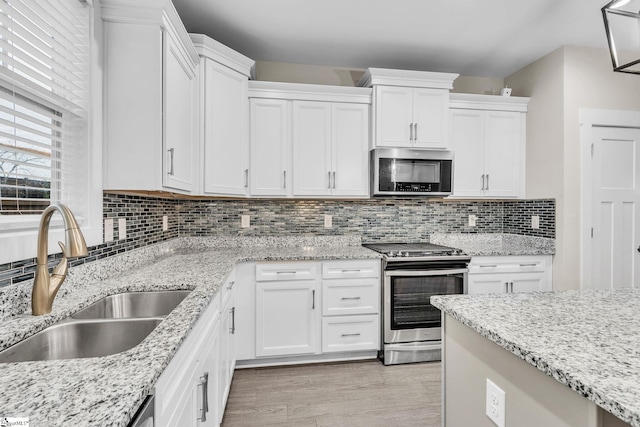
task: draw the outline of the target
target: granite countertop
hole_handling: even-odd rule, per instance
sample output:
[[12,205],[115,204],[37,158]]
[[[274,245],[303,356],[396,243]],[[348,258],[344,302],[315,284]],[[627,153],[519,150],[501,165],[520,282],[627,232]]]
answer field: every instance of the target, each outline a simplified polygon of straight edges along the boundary
[[429,237],[431,243],[454,247],[462,250],[472,256],[538,255],[551,255],[555,254],[555,240],[548,238],[497,233],[452,233],[450,234],[433,234]]
[[441,310],[488,339],[574,390],[607,411],[635,427],[640,427],[640,328],[640,290],[595,290],[519,293],[506,295],[440,296],[432,297],[432,303]]
[[220,285],[236,263],[246,261],[284,261],[346,259],[377,259],[378,254],[360,246],[360,238],[352,236],[329,237],[255,238],[179,238],[73,268],[55,300],[51,315],[30,316],[30,301],[31,281],[3,289],[0,298],[0,351],[87,306],[104,296],[129,291],[193,289],[191,293],[142,343],[130,350],[110,356],[93,358],[0,364],[0,415],[10,417],[29,417],[31,426],[127,426],[136,411],[153,388],[157,380],[208,304],[216,294]]

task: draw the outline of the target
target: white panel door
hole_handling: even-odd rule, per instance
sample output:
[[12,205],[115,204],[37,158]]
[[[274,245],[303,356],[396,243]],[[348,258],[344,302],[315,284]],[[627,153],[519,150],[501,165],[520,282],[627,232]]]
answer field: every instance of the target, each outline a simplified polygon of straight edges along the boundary
[[454,153],[454,161],[453,194],[460,197],[483,196],[484,152],[484,112],[475,110],[452,109],[450,113],[451,128],[450,133],[451,149]]
[[252,99],[250,103],[251,107],[251,169],[250,173],[251,189],[251,195],[262,196],[286,196],[290,187],[288,182],[289,156],[288,151],[290,135],[289,126],[289,114],[290,102],[285,100],[259,99]]
[[338,196],[369,196],[369,156],[368,152],[369,142],[369,106],[365,104],[333,103],[332,108],[332,162],[333,166],[332,177],[332,194]]
[[249,125],[248,118],[247,77],[207,58],[203,58],[204,64],[204,162],[203,166],[204,178],[204,193],[210,194],[247,195],[249,182],[248,181],[249,144],[248,133]]
[[413,89],[406,87],[384,86],[376,86],[375,90],[376,102],[376,146],[381,147],[411,147],[410,132],[410,127],[413,117],[412,93]]
[[547,288],[545,283],[546,279],[546,274],[543,272],[534,272],[530,273],[514,273],[510,275],[510,281],[512,285],[510,287],[510,292],[516,293],[523,292],[529,292],[542,290]]
[[484,294],[503,293],[507,293],[507,287],[508,275],[502,274],[468,274],[468,294]]
[[294,196],[308,196],[329,195],[331,191],[331,179],[332,175],[331,154],[331,103],[308,101],[293,101],[293,192]]
[[164,43],[164,80],[163,85],[164,137],[164,159],[163,186],[185,191],[196,191],[196,170],[195,166],[197,143],[196,133],[198,113],[198,105],[196,96],[197,88],[196,74],[185,64],[179,48],[170,36],[165,32],[163,37]]
[[640,243],[640,229],[638,222],[640,195],[640,145],[640,129],[614,128],[593,128],[592,166],[593,174],[592,210],[593,230],[591,241],[592,260],[591,265],[591,288],[627,288],[640,286],[637,272],[640,267],[640,254],[638,250]]
[[414,133],[414,147],[444,149],[448,148],[447,133],[447,122],[449,94],[447,90],[438,89],[417,88],[413,90],[413,113]]
[[515,197],[519,196],[521,159],[520,112],[511,112],[487,111],[485,115],[485,155],[484,159],[485,169],[485,188],[484,195],[492,197]]
[[258,282],[256,286],[256,356],[281,356],[301,354],[313,354],[320,351],[320,303],[321,299],[316,281],[288,281],[286,282]]

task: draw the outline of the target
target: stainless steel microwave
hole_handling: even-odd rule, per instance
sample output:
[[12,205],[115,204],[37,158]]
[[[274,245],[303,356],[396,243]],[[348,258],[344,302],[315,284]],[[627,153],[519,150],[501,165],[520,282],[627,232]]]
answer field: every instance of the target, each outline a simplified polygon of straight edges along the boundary
[[373,196],[446,196],[452,193],[453,154],[448,151],[422,150],[416,149],[375,149],[370,152],[371,162],[371,191]]

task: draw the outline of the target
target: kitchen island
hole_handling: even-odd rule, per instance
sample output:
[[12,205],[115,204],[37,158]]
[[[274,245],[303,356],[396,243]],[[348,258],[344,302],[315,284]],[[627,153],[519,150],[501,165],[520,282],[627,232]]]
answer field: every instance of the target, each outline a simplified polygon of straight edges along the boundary
[[506,393],[506,426],[572,426],[579,427],[640,426],[640,291],[636,290],[587,290],[583,291],[541,292],[500,295],[433,296],[432,303],[443,312],[443,376],[444,380],[443,415],[446,426],[473,425],[479,427],[495,426],[486,414],[486,384],[488,378]]
[[378,254],[360,246],[360,236],[302,237],[289,238],[267,237],[226,238],[222,237],[184,237],[149,246],[113,257],[72,268],[55,301],[51,314],[36,317],[30,314],[31,282],[22,283],[0,290],[0,351],[67,317],[105,296],[124,292],[189,289],[194,291],[155,328],[144,341],[130,350],[104,357],[11,363],[0,363],[0,417],[28,417],[31,426],[127,426],[163,372],[219,290],[225,278],[237,263],[248,261],[289,261],[355,259],[379,259]]

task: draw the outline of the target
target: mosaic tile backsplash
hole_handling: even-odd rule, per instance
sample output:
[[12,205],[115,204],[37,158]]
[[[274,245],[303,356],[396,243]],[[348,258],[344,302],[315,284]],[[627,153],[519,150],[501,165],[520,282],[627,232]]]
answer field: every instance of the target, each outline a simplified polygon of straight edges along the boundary
[[[506,233],[551,238],[555,238],[555,200],[522,200],[454,201],[424,198],[344,200],[181,200],[152,197],[105,193],[103,198],[104,218],[114,218],[114,237],[119,238],[118,218],[127,218],[127,239],[117,240],[88,248],[90,256],[73,261],[72,266],[108,257],[122,252],[180,236],[202,236],[223,235],[230,236],[303,235],[361,235],[364,243],[383,241],[414,242],[428,241],[430,233]],[[36,260],[31,258],[0,265],[0,287],[31,279],[34,275]],[[250,228],[240,228],[240,215],[249,215],[251,220]],[[539,215],[540,229],[531,229],[531,215]],[[332,214],[333,228],[324,229],[324,217]],[[478,217],[476,227],[468,227],[468,217],[471,213]],[[163,215],[168,216],[168,231],[162,231]],[[59,256],[50,256],[52,266]]]

